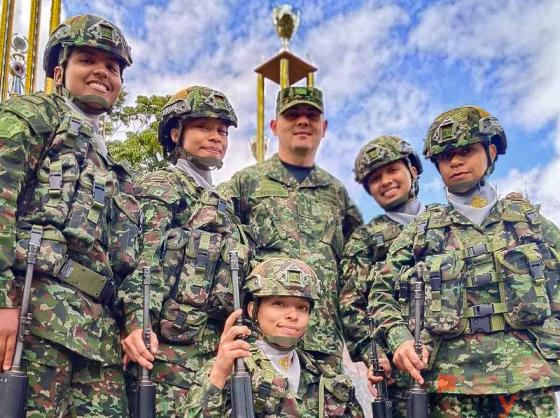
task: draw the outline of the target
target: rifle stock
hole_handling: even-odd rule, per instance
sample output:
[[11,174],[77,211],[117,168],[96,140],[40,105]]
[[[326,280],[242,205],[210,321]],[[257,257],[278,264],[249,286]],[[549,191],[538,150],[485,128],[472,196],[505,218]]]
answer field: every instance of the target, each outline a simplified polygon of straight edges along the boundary
[[27,375],[21,368],[24,338],[29,332],[27,328],[31,321],[31,315],[29,312],[29,306],[34,267],[36,263],[37,255],[41,243],[43,231],[42,226],[37,225],[33,225],[30,234],[27,259],[27,265],[23,293],[18,325],[18,331],[16,345],[11,369],[0,374],[0,408],[2,409],[1,416],[5,418],[24,418],[26,414],[26,408],[28,381]]
[[[234,371],[231,382],[232,418],[255,418],[254,409],[251,377],[246,368],[242,358],[236,358],[234,365]],[[234,310],[241,309],[239,277],[239,268],[238,253],[235,251],[230,251],[229,254],[232,278],[233,300]],[[236,325],[242,325],[243,322],[240,316],[236,321]]]
[[[425,298],[424,289],[424,277],[426,270],[424,262],[418,263],[415,278],[412,289],[412,300],[414,304],[414,345],[416,353],[422,361],[422,346],[421,331],[423,326],[424,312],[424,302]],[[428,418],[429,414],[429,398],[426,389],[415,380],[413,386],[409,391],[407,403],[407,418]]]

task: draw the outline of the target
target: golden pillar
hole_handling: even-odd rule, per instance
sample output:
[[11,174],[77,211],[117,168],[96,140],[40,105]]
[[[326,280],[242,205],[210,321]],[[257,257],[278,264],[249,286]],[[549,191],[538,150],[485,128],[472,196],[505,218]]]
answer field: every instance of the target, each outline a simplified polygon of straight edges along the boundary
[[0,67],[2,72],[0,86],[0,102],[7,98],[9,86],[9,73],[11,54],[11,48],[13,25],[15,5],[15,0],[2,0],[2,16],[0,28],[1,33],[0,34],[2,41],[2,52],[1,65]]
[[[61,7],[61,0],[52,0],[51,7],[50,23],[49,30],[49,34],[53,33],[60,23]],[[45,92],[50,93],[54,92],[54,80],[46,76],[45,83]]]
[[28,46],[26,64],[25,94],[30,94],[36,90],[37,70],[38,47],[39,43],[40,11],[41,13],[41,0],[31,0],[31,6],[28,36]]
[[266,153],[266,145],[264,131],[265,112],[264,114],[265,102],[264,87],[265,79],[272,81],[282,89],[290,86],[305,78],[309,87],[313,87],[314,83],[314,72],[318,69],[311,64],[295,55],[288,50],[288,42],[297,29],[299,22],[300,12],[289,5],[281,5],[273,9],[273,20],[278,34],[282,41],[282,47],[279,53],[259,66],[254,70],[257,74],[257,130],[255,138],[254,156],[258,162],[263,161]]

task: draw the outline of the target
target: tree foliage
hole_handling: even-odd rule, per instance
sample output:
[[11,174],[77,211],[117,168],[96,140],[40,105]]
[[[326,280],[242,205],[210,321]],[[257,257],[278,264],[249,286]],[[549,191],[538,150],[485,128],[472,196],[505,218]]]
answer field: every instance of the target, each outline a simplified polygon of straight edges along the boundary
[[126,162],[136,171],[149,171],[167,165],[163,159],[162,149],[157,139],[158,121],[163,107],[168,100],[170,96],[137,96],[133,105],[129,106],[124,105],[127,93],[123,91],[119,97],[110,115],[105,119],[105,136],[115,138],[124,133],[125,140],[113,139],[108,141],[107,146],[113,158],[120,162]]

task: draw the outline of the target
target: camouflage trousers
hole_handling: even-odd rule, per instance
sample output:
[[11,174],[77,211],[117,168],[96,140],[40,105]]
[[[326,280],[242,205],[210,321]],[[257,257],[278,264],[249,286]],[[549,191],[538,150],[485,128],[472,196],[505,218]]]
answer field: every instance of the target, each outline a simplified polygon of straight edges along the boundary
[[101,417],[105,418],[124,417],[128,416],[126,406],[126,394],[121,366],[104,367],[98,362],[83,357],[59,345],[31,336],[26,342],[23,355],[24,363],[29,381],[27,408],[27,417],[39,418],[70,417]]
[[430,418],[558,418],[558,412],[554,390],[547,388],[543,389],[521,392],[510,395],[494,395],[478,396],[447,394],[432,394],[430,401],[431,409]]
[[[196,373],[180,365],[156,359],[151,374],[152,381],[155,382],[156,390],[156,416],[159,418],[172,418],[185,417],[187,414],[186,403],[186,399],[190,386],[194,380]],[[136,365],[127,370],[126,380],[130,403],[130,415],[134,418],[135,384],[138,378],[139,373],[139,369]]]

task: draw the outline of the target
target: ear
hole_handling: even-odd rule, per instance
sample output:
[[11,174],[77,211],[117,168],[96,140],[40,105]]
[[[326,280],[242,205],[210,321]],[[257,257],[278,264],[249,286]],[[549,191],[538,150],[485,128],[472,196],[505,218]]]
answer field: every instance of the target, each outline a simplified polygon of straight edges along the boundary
[[277,127],[277,121],[276,119],[272,119],[269,125],[271,130],[275,136],[278,134]]
[[416,167],[412,166],[410,168],[411,175],[413,180],[417,178],[418,176],[418,175]]
[[55,84],[55,86],[62,86],[63,82],[62,78],[63,76],[63,70],[61,66],[59,65],[57,66],[55,66],[54,71],[53,77]]
[[247,309],[248,315],[252,318],[253,318],[254,302],[249,302],[248,307],[247,305]]
[[328,125],[328,120],[324,119],[323,122],[323,137],[324,137],[327,131]]
[[170,132],[170,134],[172,141],[176,144],[178,143],[180,131],[178,128],[172,128]]
[[492,164],[495,160],[497,155],[497,149],[495,145],[491,143],[488,148]]

